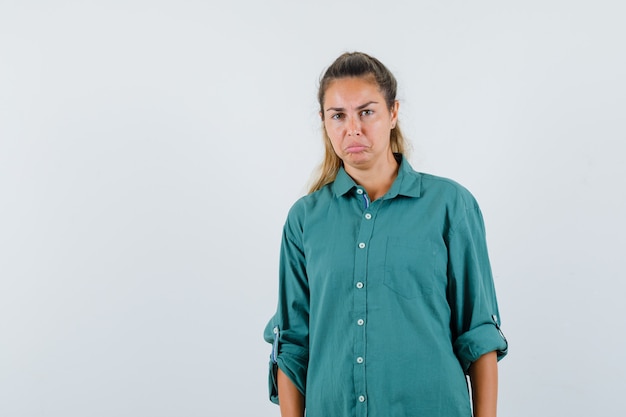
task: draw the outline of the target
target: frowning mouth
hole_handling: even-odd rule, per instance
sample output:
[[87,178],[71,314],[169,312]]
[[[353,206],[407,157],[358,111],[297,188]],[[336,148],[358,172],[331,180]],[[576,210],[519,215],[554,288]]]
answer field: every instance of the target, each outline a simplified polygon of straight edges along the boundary
[[363,151],[367,149],[368,148],[364,145],[358,144],[351,144],[345,148],[345,151],[348,153],[358,153]]

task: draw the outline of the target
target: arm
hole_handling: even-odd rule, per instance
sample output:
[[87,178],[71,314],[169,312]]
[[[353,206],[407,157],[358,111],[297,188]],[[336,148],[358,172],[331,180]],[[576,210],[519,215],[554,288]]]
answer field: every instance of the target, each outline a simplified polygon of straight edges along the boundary
[[[296,204],[291,210],[284,228],[281,249],[279,275],[279,290],[277,311],[268,324],[264,332],[265,340],[272,344],[269,378],[270,401],[280,405],[282,416],[303,416],[303,411],[298,414],[298,407],[290,409],[291,405],[298,406],[303,410],[309,351],[309,290],[305,256],[303,251],[301,217]],[[300,396],[304,397],[294,402]]]
[[475,417],[496,417],[497,413],[497,394],[498,382],[497,353],[493,351],[485,354],[472,363],[469,369],[469,374],[471,383],[473,408]]
[[277,378],[278,392],[280,400],[280,409],[282,417],[303,417],[305,408],[303,395],[298,390],[288,377],[279,368],[277,372]]

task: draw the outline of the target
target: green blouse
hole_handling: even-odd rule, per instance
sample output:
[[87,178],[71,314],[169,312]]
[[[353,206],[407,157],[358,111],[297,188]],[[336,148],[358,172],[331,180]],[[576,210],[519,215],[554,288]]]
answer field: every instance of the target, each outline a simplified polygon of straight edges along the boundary
[[397,178],[384,196],[371,203],[365,191],[341,168],[334,182],[298,200],[290,210],[283,232],[280,261],[278,309],[265,330],[265,339],[273,345],[270,364],[270,399],[277,404],[276,373],[278,366],[306,397],[307,417],[379,417],[410,416],[444,417],[471,416],[466,374],[470,364],[485,353],[496,351],[500,360],[507,352],[507,343],[499,327],[499,315],[487,250],[482,215],[474,197],[464,188],[450,180],[416,172],[401,155],[396,155],[400,164]]

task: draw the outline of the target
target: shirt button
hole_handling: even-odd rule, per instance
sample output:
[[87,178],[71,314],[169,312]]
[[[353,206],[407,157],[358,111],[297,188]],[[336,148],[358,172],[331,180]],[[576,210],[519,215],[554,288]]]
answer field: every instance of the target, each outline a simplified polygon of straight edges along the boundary
[[365,396],[362,395],[358,397],[359,402],[365,402]]
[[361,194],[359,195],[363,194],[363,190],[359,188],[357,188],[357,194]]
[[366,213],[365,216],[366,219],[369,220],[373,217],[372,216],[370,213]]
[[364,360],[362,357],[357,357],[356,361],[358,362],[356,363],[362,364]]
[[362,249],[365,248],[366,244],[365,246],[365,243],[361,242],[362,243],[359,243],[358,247]]
[[358,319],[357,322],[358,325],[361,326],[364,324],[364,320],[362,319]]
[[361,282],[357,282],[356,284],[356,288],[361,289],[363,288],[364,284]]

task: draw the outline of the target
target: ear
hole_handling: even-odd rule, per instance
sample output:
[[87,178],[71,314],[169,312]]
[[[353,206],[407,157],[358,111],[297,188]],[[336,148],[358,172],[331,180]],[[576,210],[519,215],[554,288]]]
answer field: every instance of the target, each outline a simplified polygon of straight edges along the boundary
[[396,127],[399,111],[399,106],[400,104],[398,100],[395,100],[392,108],[390,113],[391,115],[391,123],[392,129]]
[[322,112],[320,110],[319,115],[322,122],[324,121],[324,116]]

